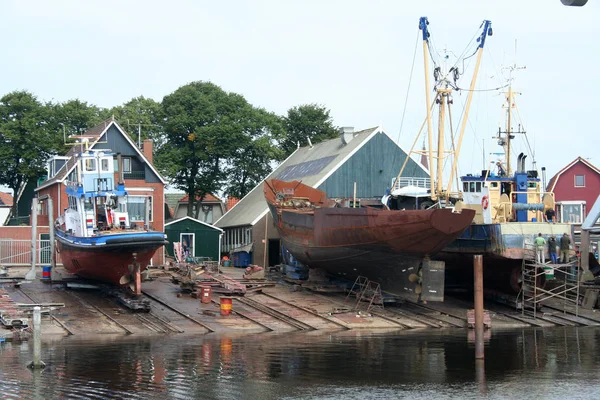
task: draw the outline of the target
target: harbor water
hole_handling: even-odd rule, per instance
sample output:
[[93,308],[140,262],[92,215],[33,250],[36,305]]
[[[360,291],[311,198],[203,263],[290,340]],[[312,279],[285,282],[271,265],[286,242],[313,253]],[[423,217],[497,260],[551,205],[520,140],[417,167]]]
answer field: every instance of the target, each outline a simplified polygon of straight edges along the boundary
[[363,331],[244,335],[240,336],[204,336],[118,337],[106,336],[84,339],[64,339],[43,343],[42,360],[48,365],[44,370],[32,371],[26,367],[33,355],[32,342],[0,344],[0,399],[352,399],[471,399],[482,398],[505,399],[587,399],[596,397],[600,392],[600,328],[558,328],[542,330],[530,329],[493,333],[486,339],[485,366],[476,367],[473,339],[466,330],[445,331],[367,332]]

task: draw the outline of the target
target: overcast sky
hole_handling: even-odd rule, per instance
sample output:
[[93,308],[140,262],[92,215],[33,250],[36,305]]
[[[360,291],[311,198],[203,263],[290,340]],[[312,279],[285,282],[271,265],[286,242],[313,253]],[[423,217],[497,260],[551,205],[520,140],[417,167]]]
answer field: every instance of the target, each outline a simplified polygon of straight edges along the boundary
[[[481,21],[491,19],[494,35],[488,38],[465,136],[460,174],[482,169],[485,154],[494,151],[492,138],[502,119],[502,97],[493,89],[506,84],[507,72],[502,68],[514,64],[527,67],[514,75],[514,88],[523,94],[517,98],[520,115],[534,150],[538,168],[547,167],[549,177],[580,155],[600,167],[600,140],[597,133],[600,84],[597,40],[600,36],[600,0],[592,0],[584,7],[565,7],[557,0],[332,1],[203,1],[199,0],[181,1],[95,1],[20,1],[0,0],[0,34],[2,38],[0,94],[25,88],[44,100],[64,101],[76,98],[104,107],[113,107],[141,94],[159,101],[182,85],[196,80],[211,81],[224,89],[243,95],[250,103],[282,115],[292,106],[315,102],[330,108],[335,124],[363,129],[379,125],[408,150],[425,116],[422,40],[418,39],[418,21],[420,16],[428,16],[435,57],[441,60],[446,48],[451,64],[459,54],[476,50],[474,45],[466,47],[480,31]],[[458,122],[468,92],[455,93],[454,123]],[[458,86],[469,88],[474,57],[465,62],[465,73]],[[527,150],[521,143],[515,143],[515,152]],[[407,98],[406,112],[400,133],[403,112]]]

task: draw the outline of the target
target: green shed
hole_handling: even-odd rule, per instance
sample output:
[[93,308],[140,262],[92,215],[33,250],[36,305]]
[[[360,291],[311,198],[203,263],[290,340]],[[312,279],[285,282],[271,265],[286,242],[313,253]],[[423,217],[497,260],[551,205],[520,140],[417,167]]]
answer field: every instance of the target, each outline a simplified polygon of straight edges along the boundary
[[165,224],[165,233],[169,242],[166,246],[167,256],[174,257],[173,243],[177,242],[181,242],[185,249],[189,252],[189,256],[196,257],[209,257],[215,261],[220,261],[220,247],[221,237],[223,230],[214,226],[188,216],[175,220]]

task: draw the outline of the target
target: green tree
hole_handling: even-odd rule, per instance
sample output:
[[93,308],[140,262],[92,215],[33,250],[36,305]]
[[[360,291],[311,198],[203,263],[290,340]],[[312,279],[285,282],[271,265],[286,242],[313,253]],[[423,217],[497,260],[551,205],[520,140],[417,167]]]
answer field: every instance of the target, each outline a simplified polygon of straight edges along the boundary
[[206,194],[221,191],[233,167],[250,145],[254,147],[265,143],[259,138],[270,137],[273,127],[277,129],[277,119],[262,110],[254,108],[239,94],[225,92],[218,86],[212,83],[199,81],[184,85],[163,99],[164,125],[165,138],[168,142],[168,146],[163,146],[156,156],[158,167],[175,187],[186,192],[189,197],[188,216],[196,217],[200,209],[199,205]]
[[14,91],[3,96],[0,100],[0,184],[10,187],[15,195],[12,213],[16,216],[18,207],[16,195],[22,184],[31,179],[36,179],[43,173],[45,164],[56,141],[51,131],[47,120],[49,113],[47,108],[40,103],[34,95],[26,91]]
[[89,129],[97,125],[107,118],[107,110],[78,99],[74,99],[61,103],[48,103],[44,109],[46,113],[45,119],[48,123],[48,130],[55,134],[50,135],[55,139],[54,150],[57,154],[63,154],[69,149],[65,144],[71,135],[81,135]]
[[315,104],[307,104],[294,107],[288,110],[287,116],[284,119],[284,125],[286,133],[286,138],[282,141],[281,146],[286,157],[297,149],[299,142],[301,147],[308,145],[308,138],[313,144],[330,139],[335,138],[339,135],[338,128],[334,126],[329,110],[322,106]]
[[283,151],[274,144],[283,138],[284,133],[282,121],[280,117],[262,110],[257,110],[257,123],[254,130],[249,131],[245,139],[245,143],[241,144],[234,153],[230,161],[227,171],[228,180],[225,187],[225,192],[229,195],[241,199],[263,180],[272,170],[272,165],[274,161],[279,161],[283,159]]
[[155,151],[159,149],[165,142],[163,124],[162,107],[160,103],[150,98],[141,96],[134,98],[120,106],[113,107],[110,111],[114,118],[126,131],[133,141],[143,143],[144,140],[150,138],[153,142]]

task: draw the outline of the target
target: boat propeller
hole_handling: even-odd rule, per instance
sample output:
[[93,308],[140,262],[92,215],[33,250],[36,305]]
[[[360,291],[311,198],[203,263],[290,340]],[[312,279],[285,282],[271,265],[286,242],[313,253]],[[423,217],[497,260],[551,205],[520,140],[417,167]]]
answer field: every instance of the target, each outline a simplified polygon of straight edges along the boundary
[[129,274],[124,275],[120,278],[119,282],[121,286],[128,287],[131,293],[135,296],[141,296],[141,279],[142,281],[140,264],[137,260],[137,253],[133,253],[133,262],[128,266]]
[[411,273],[408,278],[409,282],[414,283],[415,285],[414,290],[413,288],[415,294],[419,295],[422,291],[421,280],[420,276],[414,273]]

